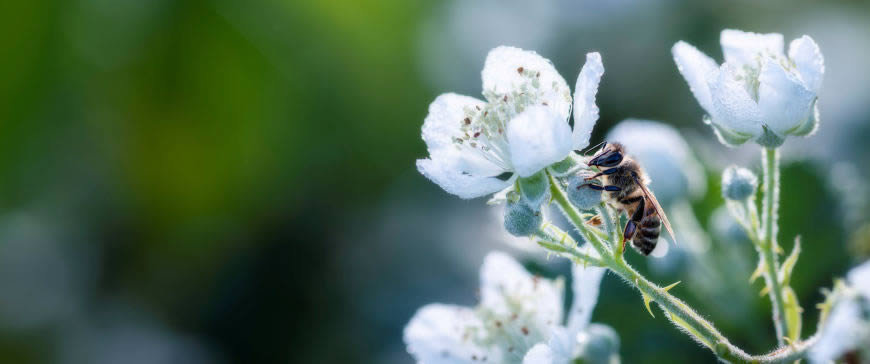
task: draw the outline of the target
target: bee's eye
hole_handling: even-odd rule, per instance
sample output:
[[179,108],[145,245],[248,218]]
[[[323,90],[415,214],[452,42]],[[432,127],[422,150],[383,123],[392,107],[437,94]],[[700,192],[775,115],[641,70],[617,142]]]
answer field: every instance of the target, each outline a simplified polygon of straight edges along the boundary
[[613,167],[619,164],[623,159],[622,153],[614,151],[608,155],[602,160],[598,162],[598,165],[605,167]]

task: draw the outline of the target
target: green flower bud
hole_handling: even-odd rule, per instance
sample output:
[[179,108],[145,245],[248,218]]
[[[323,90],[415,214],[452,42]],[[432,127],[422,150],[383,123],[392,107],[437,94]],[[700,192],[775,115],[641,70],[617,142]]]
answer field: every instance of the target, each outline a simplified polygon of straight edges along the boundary
[[523,198],[516,202],[508,201],[505,208],[504,225],[505,229],[512,235],[519,237],[529,236],[537,231],[543,220],[541,212],[534,209],[527,204]]
[[594,183],[591,181],[585,181],[585,174],[580,174],[571,178],[567,187],[567,192],[570,202],[579,209],[590,209],[599,205],[602,198],[602,191],[590,188],[588,185]]
[[722,177],[722,189],[723,197],[727,199],[741,201],[746,199],[753,195],[756,191],[758,186],[758,179],[752,172],[747,169],[735,166],[729,166],[724,170]]

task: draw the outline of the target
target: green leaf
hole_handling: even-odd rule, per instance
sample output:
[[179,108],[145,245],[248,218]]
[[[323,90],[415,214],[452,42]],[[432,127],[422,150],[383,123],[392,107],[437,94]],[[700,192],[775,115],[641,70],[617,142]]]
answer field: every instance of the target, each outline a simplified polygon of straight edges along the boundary
[[796,237],[793,249],[789,255],[784,261],[780,269],[779,274],[779,280],[783,286],[788,286],[789,284],[792,273],[797,261],[800,250],[800,236]]
[[784,289],[785,318],[788,328],[787,337],[792,342],[798,341],[800,337],[802,326],[801,312],[803,311],[798,302],[797,297],[794,291],[791,287],[786,286]]
[[763,260],[759,260],[759,263],[756,269],[752,274],[749,279],[749,283],[751,284],[752,283],[757,279],[762,276],[763,273],[766,269],[766,265]]
[[549,183],[545,172],[541,172],[526,178],[519,178],[518,183],[521,195],[528,205],[534,209],[539,210],[542,203],[547,199],[549,192]]
[[577,157],[573,152],[570,155],[561,161],[555,163],[549,166],[549,168],[553,175],[557,177],[563,177],[569,175],[573,173],[582,166]]

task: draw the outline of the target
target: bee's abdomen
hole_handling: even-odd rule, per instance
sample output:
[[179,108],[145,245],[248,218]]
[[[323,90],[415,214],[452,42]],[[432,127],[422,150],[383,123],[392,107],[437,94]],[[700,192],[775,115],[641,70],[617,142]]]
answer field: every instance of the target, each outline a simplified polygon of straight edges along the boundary
[[657,214],[647,216],[640,222],[638,230],[632,240],[632,245],[640,252],[644,255],[649,255],[655,247],[661,231],[661,221]]

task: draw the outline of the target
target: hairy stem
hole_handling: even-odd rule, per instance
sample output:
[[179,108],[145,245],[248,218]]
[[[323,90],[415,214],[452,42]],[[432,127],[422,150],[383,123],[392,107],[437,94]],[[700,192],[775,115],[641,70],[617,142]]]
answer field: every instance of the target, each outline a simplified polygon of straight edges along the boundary
[[778,279],[779,262],[776,253],[778,247],[776,239],[778,227],[779,189],[780,180],[779,165],[779,151],[775,148],[762,148],[763,186],[761,244],[756,246],[764,263],[765,268],[763,276],[769,290],[769,295],[772,305],[772,315],[778,344],[783,346],[785,335],[789,332],[786,321],[783,316],[785,311],[784,291]]
[[[657,303],[672,323],[695,340],[709,348],[722,360],[735,363],[783,363],[792,362],[803,357],[815,341],[816,337],[794,343],[765,355],[750,355],[732,344],[714,326],[681,300],[668,293],[669,287],[661,287],[651,282],[629,265],[618,252],[614,253],[605,242],[586,225],[581,213],[570,203],[562,187],[551,175],[550,182],[553,199],[559,206],[564,214],[581,235],[586,239],[599,254],[594,263],[599,263],[619,276],[631,286],[639,290],[645,299]],[[560,235],[556,226],[546,226],[538,236],[544,240],[553,240]],[[618,234],[612,234],[612,247],[622,243]],[[580,254],[571,253],[576,259],[588,261],[588,254]],[[616,218],[612,216],[601,216],[608,219]],[[559,242],[565,242],[560,237]],[[565,253],[559,248],[559,253]],[[616,220],[611,220],[614,225]]]

